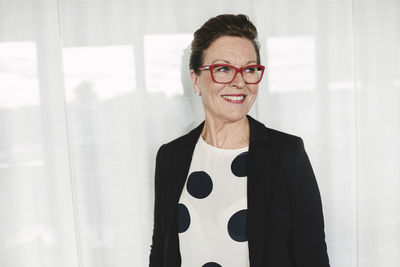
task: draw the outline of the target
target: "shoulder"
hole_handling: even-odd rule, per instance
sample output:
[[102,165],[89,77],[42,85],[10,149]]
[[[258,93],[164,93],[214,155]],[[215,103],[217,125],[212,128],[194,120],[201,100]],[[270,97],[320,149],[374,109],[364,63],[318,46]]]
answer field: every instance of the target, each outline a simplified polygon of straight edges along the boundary
[[[254,153],[253,160],[258,160],[255,158],[267,158],[269,156],[274,167],[280,175],[274,177],[275,184],[279,185],[283,188],[288,185],[306,180],[312,183],[314,178],[311,165],[304,147],[303,141],[301,137],[274,129],[266,127],[261,122],[257,127],[256,134],[259,136],[266,136],[265,142],[258,142],[253,145],[253,149]],[[294,179],[297,178],[301,177],[301,179]]]
[[187,133],[171,141],[166,143],[161,146],[158,152],[161,156],[162,157],[169,157],[174,155],[175,154],[185,152],[189,150],[189,152],[191,148],[193,149],[199,137],[204,125],[203,121],[201,124]]
[[266,130],[271,138],[271,140],[272,140],[279,143],[284,143],[295,144],[301,141],[302,139],[301,137],[285,132],[271,128],[266,127]]
[[303,145],[303,141],[301,137],[285,132],[275,129],[267,127],[261,122],[249,116],[248,115],[251,131],[251,135],[250,137],[252,141],[258,145],[262,143],[267,143],[269,147],[273,147],[279,150],[293,149]]
[[301,137],[291,134],[274,129],[266,128],[266,130],[270,137],[269,148],[271,148],[276,156],[276,162],[280,162],[284,167],[292,166],[294,162],[298,161],[298,157],[305,158],[306,154],[303,141]]

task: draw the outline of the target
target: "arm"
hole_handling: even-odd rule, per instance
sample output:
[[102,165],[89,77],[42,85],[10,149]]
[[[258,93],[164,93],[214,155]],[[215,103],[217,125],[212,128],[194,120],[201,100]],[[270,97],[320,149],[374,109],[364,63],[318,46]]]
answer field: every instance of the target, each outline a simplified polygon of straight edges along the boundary
[[163,229],[161,221],[161,210],[162,212],[161,204],[162,200],[161,199],[162,188],[161,184],[165,168],[164,164],[165,158],[163,155],[163,146],[161,146],[157,154],[156,158],[155,181],[155,188],[154,215],[153,232],[151,249],[150,254],[150,260],[149,267],[163,267],[164,251],[164,238]]
[[300,138],[297,143],[292,171],[288,181],[288,186],[291,211],[291,243],[292,253],[295,265],[299,267],[329,267],[329,261],[325,241],[323,213],[320,194],[316,180],[308,157],[304,149],[303,141]]

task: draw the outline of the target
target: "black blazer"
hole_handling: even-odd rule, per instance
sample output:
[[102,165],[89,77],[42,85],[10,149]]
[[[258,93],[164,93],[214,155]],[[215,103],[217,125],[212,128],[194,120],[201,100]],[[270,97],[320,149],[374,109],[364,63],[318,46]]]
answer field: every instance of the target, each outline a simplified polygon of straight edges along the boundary
[[[250,140],[247,164],[247,231],[250,263],[250,267],[328,267],[329,263],[325,241],[323,215],[320,194],[316,180],[301,138],[268,128],[248,115],[250,129]],[[176,267],[181,266],[181,261],[177,228],[177,205],[187,177],[194,149],[203,128],[204,122],[187,134],[167,144],[162,145],[157,153],[155,177],[155,193],[154,226],[150,258],[150,267]]]

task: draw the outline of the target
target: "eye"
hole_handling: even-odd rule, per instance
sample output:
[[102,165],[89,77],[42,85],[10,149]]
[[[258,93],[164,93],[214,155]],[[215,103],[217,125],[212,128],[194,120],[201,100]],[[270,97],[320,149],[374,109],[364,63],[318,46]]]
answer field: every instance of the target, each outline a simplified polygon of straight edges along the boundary
[[244,72],[249,73],[253,73],[257,72],[257,68],[255,67],[246,67],[244,70]]
[[232,69],[228,66],[217,66],[214,68],[214,72],[221,72],[219,73],[230,72],[231,70]]

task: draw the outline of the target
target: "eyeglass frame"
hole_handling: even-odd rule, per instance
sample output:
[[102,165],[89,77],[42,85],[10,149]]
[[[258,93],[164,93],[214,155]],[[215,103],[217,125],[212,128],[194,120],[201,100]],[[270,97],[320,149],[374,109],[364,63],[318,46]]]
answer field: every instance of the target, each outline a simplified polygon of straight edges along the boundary
[[[201,66],[198,68],[200,71],[209,70],[212,78],[213,82],[220,84],[228,84],[233,82],[231,81],[234,81],[238,73],[240,73],[246,85],[247,84],[257,84],[261,82],[264,73],[265,67],[266,66],[256,64],[254,65],[250,65],[239,68],[236,67],[228,64],[213,64],[209,65],[205,65]],[[228,82],[217,82],[214,77],[212,69],[220,66],[224,66],[233,68],[235,70],[235,74],[233,76],[232,80]],[[260,77],[258,81],[254,83],[247,82],[244,77],[243,74],[243,70],[250,67],[254,67],[261,68],[262,72]]]

